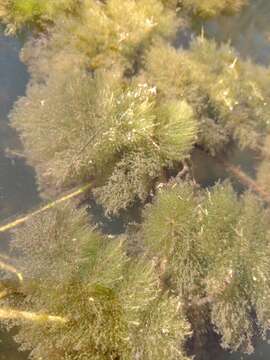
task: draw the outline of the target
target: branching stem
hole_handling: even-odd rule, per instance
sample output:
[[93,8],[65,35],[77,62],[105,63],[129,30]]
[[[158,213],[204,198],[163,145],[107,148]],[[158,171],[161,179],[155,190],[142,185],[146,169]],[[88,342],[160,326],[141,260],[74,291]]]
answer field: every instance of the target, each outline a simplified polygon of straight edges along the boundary
[[234,165],[224,158],[220,158],[219,157],[218,162],[222,164],[228,172],[229,172],[236,178],[245,186],[249,188],[252,191],[260,196],[266,203],[270,204],[270,194],[262,187],[258,185],[256,181],[251,178],[238,166]]

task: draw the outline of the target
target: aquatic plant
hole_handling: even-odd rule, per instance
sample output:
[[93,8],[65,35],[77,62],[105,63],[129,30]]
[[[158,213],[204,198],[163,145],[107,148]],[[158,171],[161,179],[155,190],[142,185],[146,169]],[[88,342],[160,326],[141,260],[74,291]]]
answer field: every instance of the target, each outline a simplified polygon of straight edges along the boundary
[[[245,1],[145,0],[86,0],[36,1],[0,0],[1,16],[12,31],[30,24],[38,30],[24,46],[21,57],[28,66],[31,77],[25,96],[18,100],[10,115],[12,124],[20,133],[28,160],[36,169],[41,189],[53,194],[83,183],[92,183],[94,196],[108,215],[117,214],[133,205],[146,206],[142,224],[129,225],[126,233],[118,237],[104,235],[91,224],[85,212],[71,205],[50,209],[47,213],[31,216],[28,223],[14,234],[13,247],[19,258],[14,265],[0,264],[1,269],[17,278],[0,281],[0,317],[8,327],[20,326],[16,339],[23,349],[30,350],[32,359],[154,360],[158,359],[185,360],[186,339],[191,336],[189,322],[196,340],[211,329],[220,336],[223,347],[251,352],[253,335],[265,335],[269,329],[270,294],[269,271],[269,208],[249,192],[238,196],[227,183],[203,190],[196,184],[191,171],[193,147],[200,148],[238,176],[244,184],[270,203],[268,192],[270,93],[268,82],[269,70],[239,58],[237,52],[229,45],[219,45],[201,35],[185,49],[176,49],[173,45],[183,16],[211,17],[240,9]],[[262,157],[256,183],[227,162],[226,156],[231,144],[239,149],[250,149]]]
[[[81,26],[82,33],[84,26],[92,28],[96,22],[102,27],[94,27],[97,32],[103,33],[105,39],[109,32],[104,32],[104,28],[110,29],[115,20],[120,21],[120,26],[117,30],[116,37],[127,35],[121,41],[126,41],[128,37],[135,37],[135,24],[137,29],[141,29],[142,22],[148,28],[147,32],[151,32],[151,28],[160,27],[159,20],[162,19],[162,24],[171,27],[169,21],[163,22],[166,18],[165,14],[171,12],[170,16],[176,13],[183,13],[187,11],[192,15],[208,18],[226,14],[231,14],[239,11],[243,6],[247,4],[248,0],[205,0],[201,1],[197,0],[152,0],[148,1],[144,0],[137,1],[131,0],[126,0],[121,2],[118,0],[110,0],[105,2],[96,0],[60,0],[56,1],[50,0],[0,0],[0,19],[8,25],[9,32],[13,33],[25,26],[30,26],[38,28],[40,30],[44,30],[48,24],[54,24],[60,18],[64,19],[66,14],[77,14],[82,21]],[[74,28],[80,25],[74,21],[67,26],[69,26],[73,23]],[[121,22],[124,28],[127,32],[121,32]],[[103,19],[100,23],[101,18],[100,15],[103,15]],[[85,22],[83,22],[88,19],[93,21]],[[136,37],[140,36],[140,30]],[[86,42],[90,40],[85,38]],[[121,20],[121,15],[124,15]],[[161,17],[163,12],[163,19]],[[64,24],[66,24],[66,17]]]
[[[186,340],[192,334],[185,319],[190,321],[194,336],[202,336],[211,327],[220,335],[223,347],[248,352],[253,350],[252,341],[255,334],[265,336],[269,328],[269,299],[270,293],[269,272],[270,245],[269,230],[269,212],[255,196],[248,193],[238,197],[229,184],[219,185],[209,190],[201,190],[188,183],[174,184],[160,189],[152,205],[147,205],[139,232],[118,237],[103,235],[91,226],[84,210],[78,210],[69,204],[49,210],[46,214],[38,215],[15,233],[12,248],[20,256],[16,263],[24,279],[2,297],[0,316],[10,326],[21,326],[16,339],[23,349],[31,350],[33,360],[49,355],[57,359],[77,359],[81,358],[98,359],[118,358],[152,360],[166,356],[170,359],[186,359],[183,349]],[[127,238],[135,235],[144,244],[138,255],[127,255]]]
[[[145,202],[157,182],[162,181],[164,172],[169,168],[176,172],[181,168],[180,163],[189,153],[195,143],[213,155],[223,152],[231,142],[237,142],[240,147],[257,149],[262,143],[263,134],[268,130],[269,106],[269,92],[266,80],[267,70],[239,59],[231,47],[224,45],[220,47],[213,42],[202,38],[195,40],[189,50],[177,50],[164,42],[176,32],[177,20],[175,13],[175,4],[165,5],[158,1],[151,2],[128,0],[121,5],[117,0],[111,0],[105,3],[92,0],[84,0],[76,15],[58,17],[47,38],[42,36],[37,40],[30,41],[23,50],[23,58],[29,66],[32,78],[26,97],[19,100],[11,116],[13,125],[20,130],[31,163],[37,166],[40,183],[46,187],[53,184],[60,189],[94,178],[97,186],[96,197],[104,206],[108,213],[116,213],[128,207],[138,200]],[[124,20],[130,12],[129,22]],[[120,41],[121,34],[128,34]],[[150,18],[153,24],[149,25]]]
[[42,28],[47,23],[54,22],[59,15],[66,12],[73,12],[79,5],[79,0],[56,0],[58,1],[50,0],[0,0],[0,19],[8,25],[8,32],[12,33],[26,25],[31,26],[37,26]]
[[[218,46],[214,41],[199,37],[192,42],[190,49],[186,50],[177,50],[167,44],[158,42],[148,53],[145,60],[145,76],[152,85],[157,87],[157,91],[162,100],[167,99],[185,99],[193,109],[199,121],[200,135],[198,144],[213,155],[225,150],[227,145],[235,141],[240,148],[250,148],[256,150],[262,145],[263,139],[269,130],[270,98],[268,79],[269,70],[239,58],[235,50],[228,45]],[[164,67],[164,63],[171,64],[168,68]]]
[[[109,67],[117,62],[125,66],[132,72],[132,67],[138,63],[140,55],[155,37],[169,38],[173,36],[177,30],[179,23],[175,10],[170,6],[166,6],[159,0],[142,0],[138,1],[130,0],[110,0],[105,2],[96,0],[63,0],[59,2],[48,0],[41,2],[37,0],[6,0],[2,5],[2,19],[9,24],[9,31],[27,22],[38,25],[47,18],[51,20],[51,26],[47,26],[43,42],[34,41],[34,53],[38,52],[36,47],[41,47],[41,52],[38,56],[38,63],[44,63],[44,58],[49,58],[51,67],[60,56],[65,63],[74,60],[77,56],[85,58],[85,66],[92,69],[103,67]],[[29,58],[33,56],[32,51],[28,50]],[[32,49],[31,41],[29,47]],[[50,67],[47,72],[50,73]]]
[[[182,314],[180,304],[176,296],[169,296],[160,289],[158,276],[153,262],[143,258],[127,258],[124,238],[111,238],[102,235],[88,224],[88,220],[84,210],[77,210],[70,204],[51,210],[44,215],[38,216],[16,232],[13,249],[21,254],[18,262],[24,274],[24,281],[13,295],[1,300],[0,318],[5,308],[15,308],[8,322],[9,326],[19,325],[20,329],[16,337],[22,349],[30,350],[30,358],[35,359],[45,358],[62,359],[105,359],[136,359],[153,360],[160,358],[187,360],[182,347],[184,340],[190,334],[189,326]],[[22,320],[19,316],[14,318],[23,311],[33,316]],[[43,320],[38,314],[51,314],[51,319],[45,316]],[[66,319],[58,322],[57,319]]]
[[[177,27],[177,20],[174,12],[165,8],[160,1],[152,0],[129,1],[110,0],[104,4],[94,1],[86,1],[79,19],[74,18],[67,18],[61,21],[59,25],[60,29],[56,31],[54,41],[62,46],[69,42],[67,35],[71,30],[74,35],[70,41],[74,43],[74,47],[78,47],[81,51],[87,54],[91,68],[103,67],[107,63],[113,64],[120,55],[127,59],[132,63],[136,60],[136,55],[144,50],[154,37],[161,36],[166,38],[174,35]],[[90,38],[89,33],[93,35]]]
[[194,15],[205,18],[209,18],[221,15],[227,15],[232,14],[239,11],[242,7],[248,3],[248,0],[182,0],[182,5],[194,14]]
[[61,73],[51,78],[46,85],[32,84],[27,91],[27,97],[20,99],[12,113],[12,122],[21,132],[31,162],[37,167],[41,183],[63,187],[94,179],[97,187],[102,186],[95,192],[98,198],[108,211],[113,213],[132,204],[137,199],[145,201],[158,178],[162,176],[164,168],[172,167],[187,156],[196,139],[197,127],[191,108],[183,101],[173,101],[157,105],[155,88],[145,83],[124,83],[115,72],[108,73],[100,72],[93,77],[84,72],[76,71],[67,75]]
[[190,319],[191,323],[195,322],[195,331],[197,318],[192,318],[192,308],[203,307],[200,316],[205,316],[221,337],[223,347],[233,350],[242,350],[248,352],[253,350],[252,341],[255,334],[266,334],[269,329],[269,300],[270,292],[269,271],[270,267],[269,260],[270,242],[269,233],[269,212],[257,198],[249,193],[238,198],[229,184],[217,185],[210,191],[200,191],[187,184],[183,184],[165,190],[161,190],[153,204],[146,209],[142,226],[142,237],[152,256],[158,257],[163,265],[162,272],[165,286],[177,294],[185,305],[187,314],[191,314]]

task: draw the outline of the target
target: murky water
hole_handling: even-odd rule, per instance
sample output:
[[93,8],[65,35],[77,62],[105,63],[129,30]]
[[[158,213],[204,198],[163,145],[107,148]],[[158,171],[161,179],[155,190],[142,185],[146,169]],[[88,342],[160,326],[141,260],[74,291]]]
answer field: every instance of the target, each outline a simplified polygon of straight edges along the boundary
[[[35,175],[33,169],[26,165],[24,160],[15,156],[7,156],[8,149],[19,145],[18,136],[9,126],[8,119],[8,114],[15,100],[20,96],[24,94],[26,84],[28,80],[28,76],[25,68],[19,60],[18,55],[20,44],[16,39],[9,39],[0,34],[0,221],[18,213],[25,211],[38,203],[39,199],[35,182]],[[25,360],[27,356],[17,351],[16,347],[10,335],[3,331],[0,334],[0,360]],[[0,247],[1,251],[5,251],[8,246],[8,238],[0,234]]]
[[[24,93],[28,77],[26,70],[19,60],[18,55],[20,44],[18,40],[4,37],[0,31],[0,221],[29,209],[40,202],[35,181],[35,174],[32,168],[26,165],[24,160],[13,155],[7,155],[9,148],[19,145],[18,135],[9,127],[8,114],[14,102],[18,97]],[[253,61],[266,65],[270,65],[270,0],[251,0],[251,5],[240,15],[229,18],[221,18],[217,20],[208,22],[205,28],[205,32],[219,41],[230,41],[238,50],[240,55]],[[3,332],[0,335],[0,360],[25,360],[27,356],[18,352],[15,345],[7,334]],[[248,356],[243,356],[239,354],[222,354],[214,360],[268,360],[270,356],[270,345],[263,343],[257,345],[255,354]],[[0,249],[5,249],[7,245],[7,240],[0,236]],[[209,168],[212,171],[210,163]]]
[[224,17],[208,22],[205,28],[206,35],[214,37],[218,41],[230,42],[238,51],[242,57],[251,59],[253,61],[266,65],[270,64],[270,0],[249,0],[250,5],[243,10],[239,15],[231,17]]
[[8,122],[8,114],[15,100],[20,96],[24,94],[26,84],[28,80],[28,76],[24,65],[19,61],[18,54],[20,46],[19,42],[15,39],[6,38],[2,35],[0,38],[0,221],[10,216],[23,211],[34,205],[38,202],[38,195],[35,183],[35,177],[33,169],[27,166],[24,160],[12,154],[8,155],[10,148],[18,147],[18,137],[14,130],[11,129]]
[[[266,66],[270,66],[270,0],[250,0],[250,5],[241,14],[233,17],[223,17],[217,20],[209,21],[205,27],[205,33],[209,36],[221,42],[230,42],[238,51],[241,57],[248,59],[252,61]],[[225,354],[216,360],[270,360],[270,345],[264,342],[257,344],[255,353],[249,356],[244,356],[240,354]],[[249,170],[245,160],[240,160],[246,171]]]

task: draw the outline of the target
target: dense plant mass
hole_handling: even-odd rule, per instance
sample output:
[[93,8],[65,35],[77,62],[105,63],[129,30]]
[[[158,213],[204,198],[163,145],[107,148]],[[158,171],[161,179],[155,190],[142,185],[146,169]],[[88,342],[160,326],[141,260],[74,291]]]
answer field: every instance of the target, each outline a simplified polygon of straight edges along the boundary
[[25,25],[31,25],[42,26],[46,23],[54,22],[58,15],[64,12],[70,12],[74,11],[80,2],[77,0],[60,0],[56,1],[52,0],[42,0],[44,1],[36,0],[1,0],[0,5],[0,15],[4,22],[8,24],[10,32],[15,32],[19,28]]
[[150,0],[128,1],[110,0],[105,2],[96,0],[62,0],[62,2],[33,0],[0,0],[0,19],[7,23],[10,31],[20,24],[21,26],[30,21],[33,26],[43,24],[46,17],[46,11],[52,13],[49,17],[51,21],[40,35],[39,39],[33,38],[25,48],[25,60],[30,66],[31,73],[38,73],[39,77],[51,75],[53,67],[62,72],[66,67],[73,68],[74,64],[78,67],[82,66],[92,70],[99,68],[109,68],[116,63],[121,65],[132,74],[139,63],[140,56],[156,37],[171,38],[177,30],[178,26],[181,22],[176,12],[176,3],[172,1]]
[[[74,16],[66,15],[59,16],[47,37],[31,41],[25,46],[23,57],[29,65],[33,80],[28,90],[28,97],[19,102],[12,116],[13,122],[21,131],[31,160],[38,166],[40,178],[43,184],[66,185],[93,177],[98,178],[97,185],[104,185],[103,190],[96,193],[108,212],[115,212],[132,204],[135,199],[145,200],[164,167],[171,166],[173,161],[178,161],[187,155],[196,138],[197,127],[190,108],[185,102],[172,102],[160,105],[155,100],[156,94],[155,87],[132,79],[131,75],[139,65],[142,54],[156,37],[168,38],[175,33],[178,22],[173,4],[167,7],[160,1],[129,1],[121,2],[112,0],[105,3],[97,1],[86,0],[81,2]],[[115,189],[115,198],[107,200],[107,189],[111,184]],[[39,123],[36,127],[40,141],[37,141],[37,134],[32,126],[33,119]],[[123,175],[128,170],[129,174],[123,183]]]
[[197,326],[203,321],[206,327],[211,325],[221,337],[223,347],[235,350],[252,351],[252,340],[256,333],[266,334],[269,329],[269,301],[270,293],[269,272],[270,244],[269,213],[255,196],[247,193],[239,199],[229,184],[218,185],[210,191],[199,190],[189,183],[162,188],[153,203],[146,208],[142,225],[137,237],[143,242],[147,256],[140,253],[139,257],[127,254],[127,239],[104,236],[89,226],[85,212],[69,205],[51,210],[45,215],[38,216],[17,232],[12,248],[22,254],[18,262],[25,279],[13,296],[3,300],[4,309],[11,307],[34,314],[44,314],[60,317],[66,322],[49,321],[45,316],[43,321],[8,321],[9,325],[20,325],[21,329],[16,337],[22,348],[30,350],[33,359],[44,358],[49,355],[57,359],[78,359],[83,356],[87,359],[154,359],[165,356],[171,359],[186,359],[181,345],[191,333],[186,318],[190,321],[193,334],[200,335]]
[[[31,359],[100,360],[186,360],[189,354],[201,360],[199,344],[205,344],[205,335],[214,333],[224,348],[236,351],[252,352],[254,336],[266,337],[270,322],[270,292],[269,163],[270,92],[269,87],[269,69],[240,58],[234,47],[216,42],[194,33],[193,39],[186,48],[176,48],[179,33],[199,16],[206,18],[238,11],[247,1],[185,0],[60,0],[0,0],[0,17],[11,32],[31,27],[34,31],[28,37],[20,56],[28,66],[30,79],[25,95],[17,101],[10,115],[12,125],[19,131],[28,161],[35,167],[39,184],[44,192],[52,194],[91,182],[95,201],[101,204],[106,215],[124,215],[123,211],[135,206],[140,224],[128,223],[122,236],[104,235],[91,220],[82,207],[69,204],[35,216],[15,233],[12,247],[19,275],[13,267],[1,265],[1,269],[18,276],[19,282],[9,278],[0,281],[0,315],[8,327],[19,326],[18,341],[23,349],[30,350]],[[204,189],[194,178],[198,150],[211,161],[221,164],[242,182],[241,193],[228,182]],[[247,157],[256,157],[260,161],[252,179],[227,159],[232,148]]]
[[[74,14],[83,13],[80,9],[87,10],[91,7],[95,9],[92,13],[87,15],[93,16],[96,9],[109,8],[109,21],[110,16],[119,11],[127,16],[119,20],[126,20],[126,23],[136,21],[143,22],[144,16],[148,14],[152,16],[157,14],[155,10],[161,11],[163,7],[175,11],[189,11],[197,16],[208,17],[212,17],[224,14],[229,14],[237,12],[249,1],[245,0],[205,0],[201,1],[197,0],[152,0],[148,1],[142,0],[137,1],[129,0],[122,2],[118,0],[110,0],[105,2],[96,0],[60,0],[56,1],[50,0],[1,0],[0,5],[0,16],[9,27],[9,29],[12,33],[26,25],[38,26],[41,30],[47,25],[55,22],[59,16],[70,13]],[[151,27],[155,27],[156,24],[153,22]],[[97,16],[99,17],[100,13],[98,10]],[[107,20],[104,16],[105,24]],[[136,14],[138,8],[139,14]],[[148,28],[150,25],[148,22]],[[131,17],[128,16],[130,13]]]
[[[41,184],[65,186],[95,177],[98,186],[103,186],[95,192],[108,212],[113,213],[132,204],[137,199],[145,201],[155,182],[161,178],[163,168],[179,167],[179,161],[186,157],[194,144],[198,145],[214,156],[225,151],[233,141],[241,148],[250,148],[256,150],[262,148],[265,134],[268,130],[270,110],[269,104],[268,71],[256,65],[240,60],[232,48],[226,45],[219,47],[213,42],[199,37],[193,43],[189,50],[178,50],[160,41],[150,47],[145,56],[144,67],[138,76],[131,78],[125,78],[122,66],[116,61],[111,69],[100,69],[91,74],[79,67],[62,64],[62,69],[57,65],[43,84],[35,77],[28,89],[27,96],[18,102],[12,114],[12,121],[16,128],[20,130],[30,159],[37,167]],[[169,63],[170,67],[164,68],[164,63]],[[44,60],[36,61],[42,65]]]
[[[37,165],[42,178],[50,184],[68,185],[92,178],[96,180],[98,185],[104,185],[96,193],[109,212],[115,212],[122,208],[126,208],[137,197],[143,201],[147,198],[155,180],[161,176],[163,168],[183,159],[187,155],[196,139],[197,127],[191,107],[185,101],[173,101],[157,105],[155,88],[145,83],[136,83],[126,84],[114,73],[96,73],[95,78],[77,70],[75,73],[51,78],[45,86],[33,85],[28,88],[28,97],[21,99],[13,113],[13,122],[22,132],[26,145],[29,150],[29,157]],[[33,128],[33,120],[37,126]]]
[[[160,1],[152,0],[129,1],[121,2],[118,0],[111,0],[104,3],[92,0],[87,0],[82,3],[80,12],[77,17],[61,17],[56,22],[50,42],[50,46],[54,47],[58,46],[58,51],[67,47],[78,51],[87,56],[87,66],[93,69],[110,66],[118,61],[129,68],[135,62],[140,54],[151,42],[154,37],[161,36],[167,38],[171,36],[175,33],[178,22],[175,11],[165,8]],[[74,34],[70,39],[69,35],[70,33]]]
[[61,316],[67,322],[30,322],[13,321],[11,325],[20,325],[21,329],[16,337],[24,349],[31,350],[31,359],[94,359],[98,360],[119,359],[141,359],[154,360],[158,358],[179,359],[187,359],[181,349],[181,345],[190,331],[189,326],[183,316],[178,298],[174,296],[170,297],[160,289],[158,275],[155,269],[154,263],[143,258],[130,259],[126,256],[124,239],[112,239],[101,235],[89,226],[86,214],[83,210],[75,210],[70,204],[64,207],[53,209],[44,216],[37,217],[24,228],[18,231],[13,246],[23,255],[21,266],[24,276],[24,283],[19,290],[20,294],[11,298],[4,304],[4,308],[11,305],[23,311]]
[[269,301],[270,291],[269,272],[270,268],[269,257],[270,244],[269,231],[269,214],[255,196],[248,193],[238,199],[230,185],[218,185],[211,191],[194,191],[190,185],[179,185],[168,190],[163,190],[157,197],[153,205],[145,210],[145,221],[142,226],[142,235],[153,256],[158,256],[164,265],[163,275],[172,291],[178,295],[187,308],[194,306],[205,306],[204,315],[208,314],[207,307],[210,311],[210,319],[216,330],[222,336],[222,346],[235,350],[252,350],[252,341],[256,326],[258,331],[265,334],[269,328]]
[[[264,68],[240,59],[234,49],[227,45],[217,46],[216,42],[197,37],[188,50],[177,50],[165,43],[159,43],[151,48],[146,57],[145,64],[145,77],[156,86],[160,97],[164,99],[184,99],[192,106],[200,124],[200,138],[198,144],[214,155],[224,149],[232,141],[237,142],[240,147],[256,149],[262,145],[263,139],[269,128],[270,106],[269,100],[270,96],[268,84],[268,70]],[[169,63],[170,67],[164,69],[164,63]]]
[[234,50],[228,46],[218,47],[214,42],[201,38],[196,39],[189,50],[176,50],[164,40],[174,36],[178,22],[173,5],[166,7],[161,2],[127,1],[121,5],[115,0],[104,3],[87,0],[82,3],[75,16],[68,15],[59,17],[46,37],[30,41],[23,51],[23,57],[28,64],[32,75],[26,98],[20,100],[11,116],[14,126],[20,130],[31,162],[37,166],[39,178],[42,185],[60,187],[95,178],[99,187],[96,192],[97,197],[108,213],[116,213],[122,208],[127,208],[137,200],[145,201],[156,183],[161,180],[164,169],[179,170],[179,161],[187,157],[194,144],[201,146],[213,155],[222,151],[235,140],[240,147],[261,148],[264,134],[268,128],[269,106],[269,95],[266,70],[238,58]]
[[247,4],[247,0],[204,0],[200,1],[196,0],[183,0],[182,2],[184,7],[185,7],[194,13],[194,15],[203,17],[204,18],[214,17],[214,16],[230,14],[237,12],[246,4]]

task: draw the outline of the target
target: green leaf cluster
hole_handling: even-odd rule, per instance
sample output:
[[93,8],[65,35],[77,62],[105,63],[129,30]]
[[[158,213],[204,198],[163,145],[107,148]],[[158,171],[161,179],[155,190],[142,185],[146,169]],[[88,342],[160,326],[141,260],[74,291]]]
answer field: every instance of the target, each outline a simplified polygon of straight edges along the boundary
[[202,336],[210,325],[221,337],[222,347],[247,352],[253,351],[252,339],[256,335],[266,335],[269,329],[270,299],[269,269],[270,245],[269,212],[253,194],[246,193],[238,197],[229,184],[217,185],[212,190],[201,190],[188,183],[161,188],[152,205],[146,206],[140,230],[135,236],[143,242],[144,250],[139,256],[127,256],[127,237],[133,234],[116,237],[102,235],[90,225],[85,212],[68,205],[52,209],[47,213],[34,218],[24,227],[16,231],[13,248],[19,254],[18,265],[25,277],[19,293],[0,301],[2,305],[26,311],[59,316],[68,320],[65,324],[56,322],[9,320],[8,326],[21,326],[16,338],[22,349],[31,350],[32,359],[44,358],[49,355],[57,359],[132,359],[153,360],[157,358],[186,359],[184,348],[185,342],[191,334],[186,318],[190,321],[194,336]]
[[223,151],[233,142],[237,142],[239,147],[257,149],[269,127],[269,90],[266,82],[268,70],[238,59],[234,50],[228,45],[217,46],[214,42],[201,38],[194,41],[189,50],[177,50],[165,42],[175,34],[178,22],[174,5],[158,1],[149,2],[128,0],[123,3],[116,0],[105,2],[86,0],[81,3],[76,14],[59,16],[47,34],[28,42],[23,50],[22,56],[29,67],[32,77],[26,97],[19,100],[11,115],[13,126],[20,131],[30,162],[36,166],[41,185],[45,188],[53,186],[61,189],[94,178],[98,188],[95,192],[96,197],[108,213],[116,213],[138,201],[145,202],[156,182],[160,180],[167,169],[179,170],[179,162],[188,156],[195,143],[214,155]]
[[[174,11],[165,8],[161,2],[156,0],[141,0],[137,1],[131,0],[126,1],[110,0],[104,3],[93,0],[85,0],[79,17],[66,17],[56,24],[56,29],[55,34],[52,40],[54,46],[64,47],[68,44],[86,54],[89,61],[89,66],[94,69],[110,65],[118,61],[133,63],[137,54],[144,50],[154,37],[161,36],[166,38],[171,36],[175,33],[177,25],[177,20]],[[67,35],[71,33],[74,35],[71,38]]]
[[[26,97],[19,100],[11,116],[13,125],[20,131],[30,162],[36,166],[41,184],[45,188],[53,186],[61,189],[93,178],[101,188],[96,191],[96,196],[109,213],[116,213],[122,208],[128,207],[136,200],[145,201],[155,182],[162,174],[164,168],[171,167],[188,155],[197,137],[197,126],[191,109],[185,101],[170,101],[159,103],[156,99],[156,88],[136,76],[140,69],[142,56],[156,38],[168,39],[174,36],[179,24],[175,10],[176,4],[153,0],[127,1],[112,0],[108,1],[84,0],[73,14],[63,14],[57,17],[47,33],[31,39],[23,48],[22,57],[29,67],[31,78]],[[115,196],[111,197],[113,187]]]
[[222,15],[230,15],[241,10],[242,7],[247,4],[248,0],[191,0],[182,0],[182,6],[192,12],[196,16],[204,18],[210,18]]
[[[268,83],[269,70],[239,58],[237,52],[229,45],[219,45],[203,36],[196,38],[186,50],[173,47],[183,14],[210,17],[240,10],[246,1],[217,0],[121,0],[56,0],[0,0],[1,15],[12,29],[35,24],[41,31],[24,45],[22,55],[31,75],[26,95],[18,100],[10,116],[13,126],[20,132],[29,162],[35,166],[41,189],[59,191],[91,181],[95,198],[104,208],[107,214],[115,214],[135,204],[143,205],[148,201],[139,230],[117,237],[103,235],[89,224],[84,210],[76,209],[70,204],[37,216],[16,232],[13,246],[25,279],[16,293],[1,300],[1,304],[32,313],[53,315],[66,319],[66,323],[43,321],[8,320],[7,325],[20,326],[17,338],[23,349],[30,350],[32,359],[99,360],[186,360],[184,346],[190,329],[186,317],[191,324],[194,337],[201,336],[211,326],[220,337],[224,348],[251,352],[253,335],[265,335],[269,329],[270,303],[270,246],[269,210],[253,195],[248,192],[238,196],[227,183],[205,190],[184,181],[182,169],[191,157],[193,147],[197,146],[219,159],[232,145],[258,152],[264,157],[258,169],[256,191],[266,194],[269,188],[269,141],[270,95]],[[139,248],[130,254],[130,244],[135,247],[139,241]],[[169,181],[170,176],[178,174],[176,179]]]
[[[63,0],[59,2],[48,0],[44,1],[34,0],[12,1],[18,4],[18,17],[29,17],[34,23],[36,16],[40,21],[41,13],[54,13],[48,18],[53,18],[51,26],[47,26],[41,49],[42,51],[40,55],[43,59],[37,62],[44,62],[44,58],[49,57],[51,65],[60,57],[66,61],[76,61],[76,57],[85,55],[85,66],[93,70],[99,68],[110,67],[117,62],[122,64],[132,71],[132,66],[138,66],[138,59],[143,51],[156,37],[169,38],[174,36],[180,23],[176,15],[175,9],[164,5],[161,0],[127,0],[123,1],[117,0],[102,1],[94,0]],[[6,9],[2,4],[4,17],[7,21],[12,14],[13,7]],[[27,7],[27,16],[22,10]],[[34,40],[34,49],[39,45]],[[17,21],[11,19],[11,24]],[[30,49],[29,56],[33,56]],[[29,1],[32,5],[26,6]],[[51,67],[47,70],[51,72]]]
[[[163,10],[171,11],[171,15],[177,11],[188,12],[192,15],[198,16],[204,18],[209,18],[225,14],[225,15],[232,14],[239,11],[243,6],[247,4],[247,0],[205,0],[201,1],[197,0],[185,0],[181,1],[175,0],[152,0],[148,1],[142,0],[138,1],[130,0],[121,1],[117,0],[110,0],[105,2],[96,0],[60,0],[56,1],[50,0],[1,0],[0,5],[0,19],[8,24],[9,30],[12,34],[26,25],[34,26],[40,29],[44,29],[45,25],[56,23],[63,15],[75,13],[82,19],[93,20],[95,15],[98,19],[102,13],[104,20],[97,25],[103,25],[103,34],[105,35],[105,26],[109,29],[111,24],[111,20],[115,20],[115,14],[117,14],[117,21],[122,20],[125,28],[134,32],[134,26],[139,26],[140,29],[143,22],[145,29],[149,32],[152,28],[157,26],[156,21]],[[161,24],[161,29],[169,28],[169,20],[173,18],[169,18]],[[126,17],[120,18],[118,14],[126,14]],[[120,33],[121,27],[115,30]],[[90,23],[86,26],[93,27]],[[94,30],[102,30],[97,27]],[[155,17],[150,17],[154,14]]]
[[157,103],[155,89],[146,83],[124,83],[115,72],[98,72],[94,77],[84,72],[75,71],[67,77],[63,73],[50,79],[46,85],[34,84],[29,87],[26,97],[20,99],[12,113],[13,124],[21,131],[30,159],[36,166],[43,184],[56,184],[61,187],[71,185],[94,178],[97,186],[102,186],[97,192],[99,198],[109,212],[115,212],[133,203],[136,198],[145,201],[156,179],[161,176],[163,168],[172,166],[174,161],[179,161],[188,155],[196,139],[197,125],[191,108],[184,101],[163,103],[162,107]]
[[84,210],[75,210],[72,204],[50,210],[46,215],[38,216],[16,232],[13,248],[21,254],[19,262],[24,274],[24,282],[20,290],[22,295],[3,301],[4,305],[11,305],[26,311],[61,316],[69,321],[64,323],[41,321],[36,322],[15,320],[10,322],[11,326],[20,326],[16,340],[21,344],[21,348],[31,350],[30,357],[34,359],[46,358],[75,360],[84,359],[103,360],[114,359],[134,359],[153,360],[160,358],[187,360],[181,346],[189,332],[189,326],[183,316],[177,297],[170,297],[160,289],[158,276],[153,262],[143,257],[131,259],[127,257],[124,238],[107,238],[89,226]]
[[59,15],[63,13],[70,12],[74,11],[79,4],[79,0],[60,0],[56,1],[52,0],[0,0],[0,19],[5,22],[8,26],[8,31],[12,33],[26,25],[34,25],[38,27],[43,27],[45,23],[49,23],[54,22]]
[[204,313],[210,312],[210,320],[213,326],[221,336],[223,346],[232,350],[252,351],[252,340],[258,329],[260,333],[266,333],[269,328],[269,300],[270,292],[269,271],[270,267],[269,258],[270,244],[269,213],[255,197],[249,193],[237,198],[230,185],[216,185],[212,191],[201,191],[193,189],[191,185],[183,184],[160,192],[153,204],[146,209],[144,222],[142,226],[142,236],[152,256],[158,257],[164,263],[163,276],[171,290],[179,296],[186,305],[188,313],[190,307],[206,306]]
[[[228,45],[219,46],[213,41],[198,37],[191,45],[190,49],[181,49],[177,50],[167,44],[158,42],[148,53],[145,60],[145,77],[156,86],[160,96],[164,99],[185,99],[193,108],[199,120],[200,126],[200,135],[199,144],[213,155],[218,152],[225,149],[227,144],[234,140],[242,149],[247,147],[255,149],[260,145],[265,134],[269,129],[269,117],[270,111],[269,102],[268,69],[240,59],[234,49]],[[164,67],[165,63],[171,64],[168,68]]]

